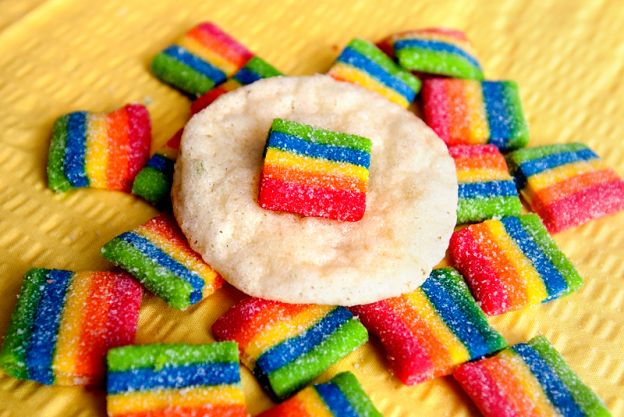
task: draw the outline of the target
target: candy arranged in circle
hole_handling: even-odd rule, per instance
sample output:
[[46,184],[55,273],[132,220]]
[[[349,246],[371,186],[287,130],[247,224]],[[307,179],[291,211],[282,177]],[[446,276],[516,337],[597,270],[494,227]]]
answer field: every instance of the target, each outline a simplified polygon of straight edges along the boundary
[[477,304],[460,274],[452,268],[434,269],[430,276],[418,290],[404,295],[370,304],[350,308],[360,319],[370,332],[378,337],[384,347],[393,373],[405,384],[414,384],[445,375],[450,375],[457,366],[463,363],[497,351],[505,347],[506,343],[501,335],[488,324],[485,316]]
[[75,272],[52,269],[32,269],[25,275],[19,298],[0,352],[0,367],[11,376],[22,379],[29,379],[45,384],[70,385],[93,385],[103,382],[105,371],[105,355],[109,348],[133,343],[135,335],[143,289],[129,275],[119,272]]
[[569,260],[559,249],[536,214],[505,217],[499,220],[489,220],[466,227],[454,233],[450,241],[449,252],[452,263],[463,275],[484,312],[489,315],[495,315],[552,300],[575,291],[582,285],[582,279]]
[[107,408],[109,417],[140,417],[147,416],[170,417],[186,416],[223,417],[248,417],[241,382],[237,348],[235,343],[224,342],[199,345],[183,344],[159,344],[130,346],[113,349],[108,353]]
[[528,148],[512,152],[508,157],[508,162],[522,195],[534,211],[539,215],[550,232],[558,232],[619,211],[624,210],[624,182],[615,171],[606,166],[602,160],[586,145],[579,143],[569,143]]
[[527,417],[539,416],[584,417],[607,417],[611,415],[602,402],[591,389],[584,384],[567,364],[564,359],[543,336],[538,336],[525,343],[519,343],[500,352],[495,356],[462,365],[453,376],[475,403],[485,417],[500,417],[504,416]]
[[131,104],[107,114],[93,113],[80,111],[67,114],[57,119],[54,125],[49,151],[47,171],[49,188],[57,192],[84,187],[124,191],[129,191],[136,175],[148,159],[151,142],[151,124],[147,109],[143,105]]
[[174,219],[166,214],[161,214],[133,230],[119,235],[103,246],[101,250],[103,257],[131,273],[150,291],[164,300],[174,308],[184,309],[204,299],[220,288],[223,282],[219,274],[203,261],[201,257],[190,248],[186,239],[179,229]]
[[328,368],[367,341],[367,331],[357,319],[345,307],[289,304],[249,297],[236,304],[213,324],[212,333],[217,340],[228,340],[237,342],[240,350],[242,363],[251,370],[265,390],[274,398],[284,399],[324,372]]

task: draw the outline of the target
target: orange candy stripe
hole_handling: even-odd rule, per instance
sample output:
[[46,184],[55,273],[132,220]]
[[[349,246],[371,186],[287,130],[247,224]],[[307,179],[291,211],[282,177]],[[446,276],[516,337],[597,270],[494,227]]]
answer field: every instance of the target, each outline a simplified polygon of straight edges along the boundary
[[480,365],[490,376],[501,390],[505,392],[505,396],[518,415],[523,416],[534,416],[536,411],[531,398],[526,395],[522,389],[522,385],[515,375],[512,369],[507,365],[506,361],[499,356],[495,356],[482,361]]
[[276,406],[257,416],[258,417],[262,417],[266,414],[267,416],[274,417],[314,417],[309,414],[304,406],[300,400],[296,396]]
[[106,169],[107,184],[108,188],[118,190],[124,190],[126,185],[125,180],[130,164],[128,152],[130,139],[129,137],[128,116],[125,107],[108,114],[108,151],[109,155],[108,162]]
[[567,197],[599,184],[606,183],[613,181],[619,181],[618,175],[611,169],[599,170],[601,171],[589,172],[574,176],[563,181],[541,190],[536,193],[535,198],[539,199],[541,203],[547,205],[559,200]]
[[[241,53],[242,47],[233,40],[229,39],[229,42],[222,42],[220,38],[215,37],[210,33],[204,30],[200,27],[195,27],[188,32],[186,36],[195,39],[208,49],[216,53],[235,65],[235,66],[241,69],[251,57],[251,54]],[[237,48],[232,46],[238,46]]]
[[358,178],[334,175],[330,175],[319,173],[312,173],[296,169],[280,167],[269,164],[265,164],[263,171],[263,177],[267,177],[285,182],[289,182],[309,185],[321,188],[327,188],[365,193],[367,189],[367,184],[359,180]]
[[458,157],[454,159],[457,170],[484,169],[493,169],[507,172],[507,166],[504,158],[502,155],[490,154],[479,155],[481,156],[469,157]]
[[446,82],[446,93],[448,97],[447,110],[449,114],[449,144],[466,143],[470,143],[470,129],[467,105],[462,80]]
[[245,405],[240,404],[222,405],[215,405],[207,404],[200,407],[178,407],[173,404],[170,408],[158,410],[149,410],[138,412],[113,415],[113,417],[169,417],[173,416],[180,417],[247,417],[248,415]]

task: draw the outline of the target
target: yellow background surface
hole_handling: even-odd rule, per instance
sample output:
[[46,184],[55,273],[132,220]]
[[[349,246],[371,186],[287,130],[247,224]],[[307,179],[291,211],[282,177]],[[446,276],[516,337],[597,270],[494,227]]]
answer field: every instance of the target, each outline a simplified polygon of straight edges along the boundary
[[[99,254],[99,248],[112,237],[147,220],[156,212],[142,201],[121,193],[83,189],[58,196],[46,188],[45,168],[51,125],[57,116],[75,110],[109,111],[133,100],[147,104],[153,120],[155,149],[185,122],[189,100],[149,74],[148,63],[153,55],[199,20],[213,20],[261,56],[288,74],[324,73],[344,44],[355,36],[375,40],[394,31],[427,26],[447,26],[465,30],[476,46],[489,79],[509,78],[518,81],[531,132],[531,145],[577,141],[586,142],[622,175],[624,171],[624,37],[622,27],[624,8],[620,1],[397,1],[293,1],[131,0],[107,1],[53,0],[0,0],[0,334],[4,334],[25,271],[33,266],[87,270],[111,267]],[[582,290],[564,299],[492,319],[493,324],[512,344],[542,333],[547,336],[587,384],[595,389],[616,417],[624,414],[624,213],[556,235],[556,239],[587,281]],[[401,386],[386,370],[380,347],[373,341],[335,366],[323,378],[346,368],[354,371],[380,410],[387,416],[473,416],[479,413],[449,377],[412,387]],[[80,388],[44,387],[34,383],[15,380],[0,373],[0,417],[27,416],[105,416],[105,397],[101,391]],[[185,313],[172,310],[156,297],[146,295],[141,312],[137,342],[208,342],[210,324],[242,295],[228,287]],[[242,378],[251,413],[255,413],[271,405],[246,369]]]

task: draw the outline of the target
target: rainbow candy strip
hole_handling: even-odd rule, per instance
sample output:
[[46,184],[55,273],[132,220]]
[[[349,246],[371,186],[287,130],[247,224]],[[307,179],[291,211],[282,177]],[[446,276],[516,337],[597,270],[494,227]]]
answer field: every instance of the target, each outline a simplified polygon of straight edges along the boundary
[[57,119],[54,125],[49,151],[47,171],[48,175],[48,187],[57,192],[84,187],[89,187],[112,190],[129,191],[134,177],[148,159],[151,142],[151,127],[149,114],[143,105],[131,104],[108,114],[89,113],[81,111],[67,114]]
[[517,344],[500,352],[496,356],[463,365],[455,372],[454,376],[464,390],[472,399],[485,417],[532,417],[536,416],[547,417],[610,417],[610,413],[600,399],[584,384],[567,364],[564,359],[543,336],[538,336],[525,343]]
[[261,207],[269,210],[282,211],[309,216],[324,217],[344,221],[358,221],[363,217],[365,210],[371,147],[371,141],[363,137],[318,128],[282,119],[275,119],[269,132],[260,184],[259,203]]
[[199,345],[167,344],[157,344],[138,346],[129,346],[110,350],[108,354],[107,407],[109,417],[248,417],[241,382],[237,348],[235,343],[224,342]]
[[105,371],[104,359],[108,348],[132,343],[134,340],[142,296],[142,288],[126,273],[100,272],[75,272],[60,270],[35,268],[26,273],[19,296],[0,355],[0,366],[7,374],[20,379],[29,379],[45,384],[70,385],[92,385],[102,382]]
[[443,75],[457,78],[483,80],[483,71],[471,44],[463,32],[444,28],[428,28],[426,29],[414,30],[392,35],[381,42],[385,49],[391,50],[398,60],[400,65],[409,70],[425,73]]
[[245,47],[213,23],[201,23],[191,29],[180,39],[157,55],[153,60],[151,66],[153,73],[163,81],[189,94],[199,96],[207,92],[216,85],[220,84],[240,69],[252,58],[253,54]]
[[353,374],[349,372],[344,372],[335,376],[330,380],[324,383],[311,386],[304,389],[288,400],[258,415],[257,417],[382,417],[381,413],[377,410]]
[[450,375],[457,366],[470,360],[498,351],[506,346],[505,340],[490,326],[459,273],[451,268],[434,269],[430,276],[419,289],[411,293],[370,304],[352,307],[351,311],[358,316],[368,330],[379,337],[384,347],[392,369],[397,378],[405,384],[410,385],[446,375]]
[[230,340],[238,343],[241,354],[241,362],[252,371],[266,391],[278,399],[285,398],[318,376],[328,368],[367,341],[367,333],[364,327],[346,308],[322,305],[307,305],[289,304],[249,297],[236,304],[213,324],[212,333],[217,340]]
[[467,80],[435,78],[426,80],[423,87],[423,110],[425,122],[450,146],[460,144],[479,144],[490,143],[497,146],[502,152],[527,146],[529,133],[527,124],[523,114],[517,84],[512,81],[480,81]]
[[459,187],[459,196],[457,212],[457,224],[480,221],[494,217],[499,217],[511,215],[519,215],[522,207],[514,181],[509,173],[505,159],[498,149],[493,145],[457,145],[449,148],[449,152],[455,163]]
[[607,167],[599,157],[585,145],[580,143],[571,143],[522,149],[508,155],[508,162],[523,196],[535,212],[539,214],[550,232],[557,232],[624,209],[624,182],[615,171]]
[[387,55],[373,44],[361,39],[353,39],[341,53],[335,63],[328,72],[330,76],[340,81],[350,82],[358,85],[380,94],[389,100],[406,108],[410,105],[419,91],[421,86],[420,80],[394,63]]
[[582,285],[582,279],[571,263],[555,244],[537,215],[530,214],[526,215],[505,217],[499,220],[490,220],[464,228],[455,232],[451,238],[449,250],[452,263],[462,273],[484,312],[489,315],[495,315],[552,300],[571,293]]
[[211,267],[204,262],[200,255],[193,251],[174,220],[166,214],[161,214],[135,229],[119,235],[103,246],[101,251],[104,258],[125,269],[133,275],[150,291],[163,299],[174,308],[184,309],[198,302],[212,294],[221,287],[223,280]]

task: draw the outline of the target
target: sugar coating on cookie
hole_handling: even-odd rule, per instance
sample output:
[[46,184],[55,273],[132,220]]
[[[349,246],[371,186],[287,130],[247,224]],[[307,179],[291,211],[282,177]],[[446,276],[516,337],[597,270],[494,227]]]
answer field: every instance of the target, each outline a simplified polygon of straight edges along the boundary
[[394,63],[394,61],[372,43],[361,39],[354,39],[345,48],[327,74],[340,81],[350,82],[358,85],[380,94],[389,100],[404,107],[408,107],[421,88],[420,80]]
[[580,143],[549,145],[519,150],[507,155],[508,162],[522,195],[534,211],[539,214],[549,231],[555,233],[619,211],[624,210],[624,182],[613,169],[609,168],[589,147]]
[[202,260],[201,256],[192,250],[173,218],[167,214],[160,214],[137,228],[119,235],[104,245],[101,250],[102,256],[113,263],[129,272],[135,277],[149,290],[175,308],[184,309],[198,302],[212,294],[221,287],[223,281],[217,272]]
[[261,413],[256,417],[316,417],[320,416],[329,417],[382,417],[354,375],[349,372],[342,372],[326,382],[307,387],[288,400],[272,408]]
[[512,215],[519,215],[522,207],[513,177],[509,174],[507,165],[504,157],[494,145],[457,145],[449,148],[449,153],[454,158],[458,180],[458,199],[457,220],[458,224],[480,221],[495,217],[500,217]]
[[54,123],[48,158],[47,172],[48,178],[48,187],[54,191],[60,192],[85,187],[123,191],[130,191],[134,178],[148,159],[151,142],[151,125],[148,111],[143,105],[129,104],[108,114],[79,111],[67,114],[61,117]]
[[506,343],[502,336],[488,324],[486,317],[477,304],[460,274],[452,268],[434,269],[430,276],[420,288],[413,292],[367,305],[355,306],[350,308],[359,318],[368,330],[379,338],[386,352],[392,371],[402,383],[410,385],[446,375],[450,375],[457,366],[463,363],[497,351],[505,347]]
[[499,220],[494,219],[471,225],[454,233],[451,239],[449,250],[451,262],[463,275],[484,312],[489,315],[495,315],[552,300],[573,292],[582,285],[582,279],[572,264],[556,245],[537,215],[536,214],[505,217]]
[[367,341],[367,331],[353,314],[344,307],[317,305],[289,304],[250,297],[236,304],[213,324],[212,333],[217,340],[230,340],[238,343],[243,364],[251,370],[266,391],[275,398],[284,399],[322,373],[328,368]]
[[[454,164],[443,142],[413,114],[362,88],[321,75],[303,77],[277,77],[261,80],[224,95],[207,109],[195,115],[185,128],[174,175],[172,194],[175,215],[191,246],[231,284],[250,295],[287,302],[344,305],[369,303],[415,290],[443,257],[456,221],[457,183]],[[292,120],[317,127],[367,137],[372,143],[365,216],[359,222],[343,222],[264,210],[256,203],[267,134],[275,118]]]
[[538,336],[525,343],[519,343],[504,350],[492,357],[462,365],[453,375],[463,389],[474,402],[485,417],[501,417],[505,416],[528,417],[536,416],[587,417],[607,417],[612,416],[601,400],[589,387],[584,384],[545,337]]
[[0,354],[0,367],[8,374],[16,378],[33,380],[43,384],[70,385],[95,385],[103,382],[105,374],[105,355],[109,348],[133,343],[135,335],[142,296],[142,287],[127,274],[122,272],[75,272],[63,270],[35,268],[26,273],[19,296]]
[[113,349],[107,355],[108,372],[107,385],[107,409],[109,417],[170,416],[209,416],[248,417],[241,383],[237,344],[227,342],[198,345],[186,344],[158,344],[129,346]]
[[423,114],[425,122],[450,146],[460,144],[481,144],[490,143],[496,146],[502,151],[509,151],[526,146],[529,138],[528,127],[523,113],[517,85],[514,81],[482,81],[441,78],[426,79],[423,86]]

